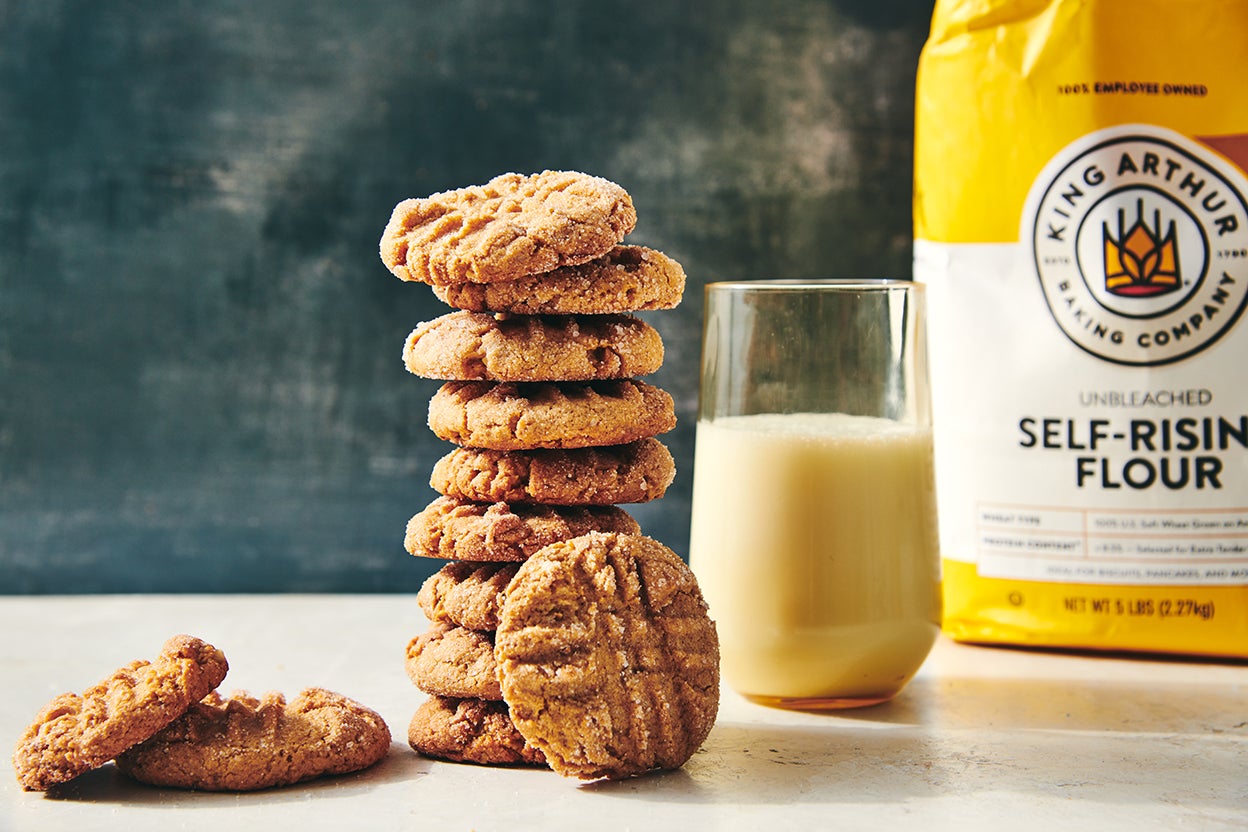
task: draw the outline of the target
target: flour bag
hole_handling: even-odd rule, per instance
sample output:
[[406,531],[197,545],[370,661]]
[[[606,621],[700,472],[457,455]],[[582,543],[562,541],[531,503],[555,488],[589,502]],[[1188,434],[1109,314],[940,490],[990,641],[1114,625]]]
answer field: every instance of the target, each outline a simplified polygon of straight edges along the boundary
[[945,631],[956,640],[986,643],[1248,657],[1248,327],[1243,315],[1248,293],[1248,3],[1242,0],[938,0],[917,81],[914,276],[927,286],[945,594]]

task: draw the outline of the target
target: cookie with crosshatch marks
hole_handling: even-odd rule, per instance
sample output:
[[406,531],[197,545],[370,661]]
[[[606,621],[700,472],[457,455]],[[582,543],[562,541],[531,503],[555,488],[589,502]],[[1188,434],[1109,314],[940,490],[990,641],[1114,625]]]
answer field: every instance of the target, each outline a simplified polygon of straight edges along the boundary
[[630,195],[616,183],[576,171],[547,171],[527,176],[514,173],[501,174],[483,185],[441,192],[425,198],[404,200],[395,206],[380,243],[380,257],[390,271],[403,280],[440,285],[468,282],[485,283],[515,279],[589,261],[604,255],[634,229],[637,217]]
[[20,783],[25,790],[43,790],[70,780],[115,758],[128,748],[152,737],[219,685],[229,669],[224,653],[198,638],[180,634],[166,641],[155,661],[138,660],[124,666],[80,695],[67,692],[49,701],[19,740],[12,760]]
[[681,303],[686,281],[685,272],[678,262],[659,251],[641,246],[619,245],[602,257],[579,265],[562,267],[549,272],[530,275],[513,280],[488,283],[458,283],[432,287],[434,295],[452,307],[479,312],[506,312],[518,314],[599,314],[670,309]]
[[430,696],[421,705],[411,719],[408,733],[409,745],[419,753],[435,758],[486,765],[543,765],[545,760],[541,752],[526,742],[511,721],[507,705],[503,702],[477,699]]
[[655,540],[639,535],[593,533],[544,548],[521,566],[508,589],[494,641],[503,700],[509,704],[514,724],[525,739],[543,752],[549,765],[561,774],[582,779],[620,778],[683,765],[707,737],[716,717],[719,698],[719,649],[716,631],[692,571],[675,553]]
[[665,433],[676,426],[675,404],[669,392],[637,379],[580,382],[522,382],[448,381],[430,399],[427,425],[438,437],[461,446],[499,450],[596,447],[623,444]]
[[470,448],[456,448],[435,463],[429,484],[440,493],[469,500],[543,503],[555,505],[604,505],[647,502],[662,497],[675,477],[675,462],[669,450],[656,438],[647,438],[623,445],[570,449],[542,449],[527,451],[499,451]]
[[384,757],[392,743],[389,729],[378,713],[346,697],[322,688],[307,688],[289,703],[281,693],[269,692],[258,698],[238,690],[225,699],[214,691],[153,737],[121,754],[115,763],[126,776],[152,785],[211,791],[247,791],[287,785],[319,777],[358,771],[370,767]]
[[430,622],[446,622],[472,630],[491,632],[497,629],[498,617],[508,584],[516,572],[517,562],[480,563],[456,560],[448,563],[425,580],[417,594],[417,602]]
[[630,514],[615,506],[552,506],[533,504],[481,503],[440,496],[409,520],[405,535],[405,549],[415,556],[483,562],[522,561],[546,545],[593,531],[639,532],[639,524]]
[[661,336],[651,325],[632,315],[563,316],[502,315],[457,311],[420,324],[408,335],[403,354],[408,371],[421,377],[446,380],[539,381],[576,381],[622,378],[653,373],[663,362],[664,350]]

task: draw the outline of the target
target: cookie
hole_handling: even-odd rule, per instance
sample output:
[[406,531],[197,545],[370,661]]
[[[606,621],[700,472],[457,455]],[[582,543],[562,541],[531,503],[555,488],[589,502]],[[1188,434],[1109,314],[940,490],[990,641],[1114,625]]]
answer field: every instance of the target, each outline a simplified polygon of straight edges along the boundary
[[635,379],[558,383],[505,383],[474,381],[450,381],[441,386],[430,400],[427,425],[438,437],[461,446],[498,450],[520,450],[546,448],[574,448],[619,445],[662,434],[676,427],[674,400],[665,390]]
[[518,567],[518,563],[481,563],[462,561],[452,561],[426,579],[418,592],[417,602],[430,622],[445,622],[472,630],[494,631],[498,624],[498,616],[507,586]]
[[468,281],[484,283],[510,280],[592,260],[606,254],[634,228],[637,216],[631,199],[623,188],[608,180],[573,171],[547,171],[532,175],[502,174],[484,185],[457,189],[397,204],[380,241],[380,255],[388,270],[403,280],[442,285]]
[[549,272],[531,275],[513,280],[488,283],[463,282],[432,287],[434,294],[445,303],[455,308],[479,312],[507,312],[519,314],[600,314],[676,308],[682,299],[686,281],[685,272],[678,262],[659,251],[640,246],[619,245],[602,257],[580,265],[562,267]]
[[657,541],[639,535],[592,534],[546,547],[523,564],[509,587],[496,635],[495,650],[503,698],[521,735],[544,754],[550,766],[563,775],[584,779],[617,778],[682,766],[707,737],[717,714],[719,690],[719,650],[715,628],[693,574],[679,557]]
[[624,445],[569,449],[544,449],[528,451],[499,451],[458,447],[434,463],[430,485],[441,494],[477,501],[531,502],[558,505],[609,505],[623,503],[640,503],[661,498],[675,477],[675,463],[669,450],[658,439],[648,438]]
[[411,748],[424,755],[447,760],[488,765],[544,765],[545,759],[540,751],[527,743],[516,729],[510,718],[507,705],[500,701],[429,696],[416,711],[409,725],[408,737]]
[[629,315],[571,316],[510,316],[458,311],[421,324],[407,338],[403,354],[407,369],[418,377],[447,380],[540,381],[580,381],[625,378],[652,373],[662,365],[665,350],[659,333],[648,323]]
[[72,779],[115,758],[126,749],[152,737],[222,682],[229,665],[220,650],[196,638],[181,634],[166,641],[155,661],[134,661],[79,695],[68,693],[58,696],[45,706],[17,743],[13,760],[19,783],[27,790],[43,790]]
[[522,561],[546,545],[593,531],[638,532],[640,527],[632,516],[617,506],[548,506],[533,504],[479,503],[440,496],[412,518],[406,527],[405,548],[415,556],[483,562]]
[[379,714],[337,693],[318,688],[308,688],[288,703],[281,693],[268,693],[258,699],[238,690],[225,700],[215,692],[190,707],[182,716],[152,738],[117,757],[117,767],[129,777],[152,785],[212,791],[248,791],[292,784],[313,778],[362,770],[378,762],[390,748],[391,734]]
[[434,622],[427,631],[412,639],[408,645],[405,666],[409,677],[415,686],[426,693],[450,697],[473,698],[497,701],[502,698],[497,675],[493,647],[493,634],[459,627],[445,622]]

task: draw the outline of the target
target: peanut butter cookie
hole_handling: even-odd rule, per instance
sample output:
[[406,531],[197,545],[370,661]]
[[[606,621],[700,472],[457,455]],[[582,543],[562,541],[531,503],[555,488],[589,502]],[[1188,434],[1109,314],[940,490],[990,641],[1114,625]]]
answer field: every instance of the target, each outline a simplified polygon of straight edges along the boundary
[[239,690],[225,700],[215,692],[190,707],[182,716],[152,738],[117,757],[117,768],[132,778],[152,785],[212,791],[247,791],[286,785],[322,776],[358,771],[376,764],[389,750],[392,735],[379,714],[337,693],[318,688],[308,688],[288,704],[283,694],[270,692],[259,699]]
[[676,554],[658,542],[640,535],[592,534],[546,547],[521,566],[508,590],[494,644],[503,698],[521,735],[544,754],[549,765],[561,774],[583,779],[618,778],[682,765],[704,741],[716,718],[719,693],[719,652],[716,631],[692,571]]
[[604,256],[580,265],[562,267],[549,272],[531,275],[513,280],[488,283],[456,283],[433,287],[434,294],[444,302],[455,308],[479,312],[508,312],[518,314],[597,314],[672,309],[682,300],[687,276],[679,263],[661,252],[640,246],[618,245]]
[[447,760],[488,765],[544,765],[545,759],[540,751],[527,743],[513,725],[505,702],[497,701],[430,696],[416,711],[409,725],[408,737],[411,748],[424,755]]
[[451,381],[441,386],[431,399],[427,424],[438,437],[461,446],[507,451],[546,448],[572,448],[619,445],[662,434],[676,426],[674,399],[664,390],[636,379],[605,381],[556,383],[505,383],[474,381]]
[[501,700],[494,650],[493,634],[459,627],[446,622],[434,622],[427,631],[412,639],[407,647],[406,669],[409,677],[415,686],[426,693],[452,697]]
[[155,661],[134,661],[79,695],[68,693],[55,698],[45,706],[17,743],[13,760],[19,783],[27,790],[43,790],[72,779],[115,758],[126,749],[152,737],[222,682],[229,665],[220,650],[196,638],[180,634],[166,641]]
[[451,561],[427,579],[422,585],[417,596],[417,601],[429,622],[445,622],[472,630],[493,631],[497,629],[499,612],[507,586],[518,568],[518,563],[479,563],[463,561]]
[[578,381],[626,378],[655,372],[663,363],[664,351],[660,335],[650,324],[630,315],[575,316],[510,316],[458,311],[421,324],[407,338],[403,355],[409,372],[427,378],[449,380],[538,381]]
[[623,503],[640,503],[661,498],[675,477],[675,463],[669,450],[658,439],[648,438],[623,445],[562,450],[500,451],[458,447],[434,464],[430,485],[441,494],[477,501],[531,502],[558,505],[609,505]]
[[588,261],[606,254],[636,226],[636,212],[629,194],[615,182],[572,171],[547,171],[532,175],[502,174],[484,185],[457,189],[398,203],[380,241],[380,257],[390,271],[403,280],[442,285],[468,281],[484,283],[514,279]]
[[637,532],[640,528],[635,519],[622,509],[614,506],[550,506],[533,504],[477,503],[443,496],[437,498],[408,522],[405,537],[405,549],[415,556],[483,562],[522,561],[546,545],[593,531]]

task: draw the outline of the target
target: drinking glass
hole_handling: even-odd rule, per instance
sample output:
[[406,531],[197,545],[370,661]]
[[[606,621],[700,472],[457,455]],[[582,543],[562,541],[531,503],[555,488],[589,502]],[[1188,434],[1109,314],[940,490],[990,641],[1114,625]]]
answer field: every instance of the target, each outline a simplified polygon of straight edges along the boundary
[[891,699],[908,683],[928,655],[940,628],[941,595],[923,287],[910,281],[882,280],[764,280],[707,284],[691,522],[690,560],[719,629],[723,675],[730,686],[748,699],[780,707],[815,710],[874,705]]

